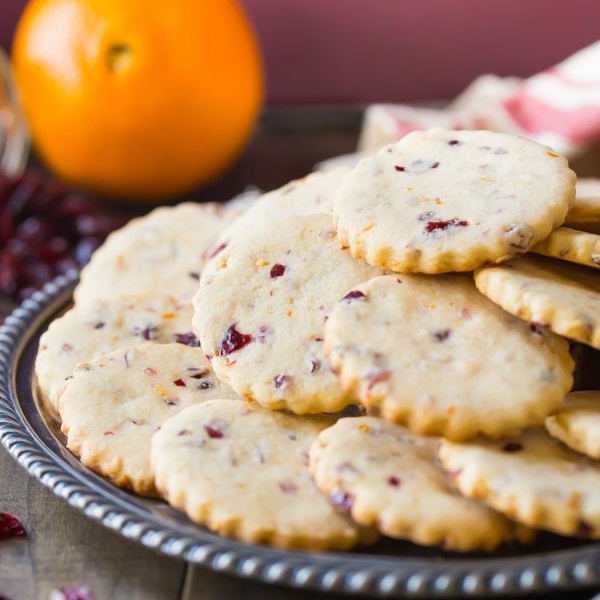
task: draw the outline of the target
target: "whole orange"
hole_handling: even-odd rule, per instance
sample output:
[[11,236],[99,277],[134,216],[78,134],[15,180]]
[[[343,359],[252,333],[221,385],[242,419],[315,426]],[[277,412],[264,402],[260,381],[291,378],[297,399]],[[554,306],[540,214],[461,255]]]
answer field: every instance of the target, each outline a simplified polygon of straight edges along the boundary
[[260,57],[254,33],[236,0],[32,0],[27,6],[16,29],[12,54],[14,71],[36,150],[52,170],[69,182],[102,194],[133,199],[152,200],[178,195],[215,178],[234,160],[248,139],[262,101],[263,83]]

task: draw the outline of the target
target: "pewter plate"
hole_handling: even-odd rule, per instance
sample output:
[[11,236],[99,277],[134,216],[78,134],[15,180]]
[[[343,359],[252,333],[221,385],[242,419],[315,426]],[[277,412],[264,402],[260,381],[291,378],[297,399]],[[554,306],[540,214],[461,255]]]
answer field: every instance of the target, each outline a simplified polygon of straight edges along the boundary
[[165,554],[223,572],[267,582],[329,592],[396,598],[476,596],[490,595],[500,597],[531,592],[563,591],[600,584],[600,543],[574,541],[543,533],[534,547],[508,548],[490,555],[475,554],[459,555],[394,541],[383,542],[374,547],[349,553],[315,553],[284,551],[222,538],[190,523],[185,517],[161,501],[142,498],[118,489],[80,464],[66,449],[58,427],[37,401],[33,368],[39,337],[50,321],[68,307],[77,274],[57,279],[16,309],[0,328],[0,440],[9,453],[33,476],[76,509],[123,536]]

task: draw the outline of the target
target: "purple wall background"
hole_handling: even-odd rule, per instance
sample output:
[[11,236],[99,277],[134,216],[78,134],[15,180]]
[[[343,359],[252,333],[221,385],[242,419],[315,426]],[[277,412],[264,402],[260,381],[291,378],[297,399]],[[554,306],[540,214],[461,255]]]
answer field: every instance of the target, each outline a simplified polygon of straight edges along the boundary
[[[501,75],[526,76],[545,68],[600,38],[600,3],[596,0],[379,0],[241,0],[254,24],[260,40],[267,72],[268,100],[270,104],[348,101],[407,101],[452,98],[479,74],[491,72]],[[13,29],[26,0],[0,0],[0,44],[9,49]]]

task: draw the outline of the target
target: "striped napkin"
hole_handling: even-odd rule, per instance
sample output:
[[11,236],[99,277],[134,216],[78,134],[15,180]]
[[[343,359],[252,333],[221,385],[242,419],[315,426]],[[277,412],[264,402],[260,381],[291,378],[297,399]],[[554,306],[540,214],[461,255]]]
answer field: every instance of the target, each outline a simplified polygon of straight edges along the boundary
[[556,66],[526,79],[485,75],[478,78],[449,105],[444,109],[421,108],[404,105],[374,104],[366,108],[358,149],[364,151],[395,141],[410,131],[440,126],[456,129],[489,129],[523,136],[547,145],[569,158],[579,156],[600,138],[600,41],[573,55]]

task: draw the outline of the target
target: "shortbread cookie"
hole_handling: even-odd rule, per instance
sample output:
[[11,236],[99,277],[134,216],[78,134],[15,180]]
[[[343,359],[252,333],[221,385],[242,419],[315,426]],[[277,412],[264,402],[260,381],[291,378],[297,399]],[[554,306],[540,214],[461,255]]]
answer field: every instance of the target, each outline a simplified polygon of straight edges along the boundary
[[528,426],[542,425],[546,416],[559,407],[572,384],[573,363],[566,340],[545,331],[533,331],[528,324],[503,311],[478,292],[469,276],[454,274],[434,277],[423,275],[382,276],[353,288],[334,308],[325,328],[325,351],[346,390],[357,397],[366,408],[393,422],[406,425],[414,432],[463,440],[481,433],[494,437],[515,433]]
[[192,303],[180,303],[170,296],[158,294],[147,296],[127,296],[93,300],[88,303],[78,304],[52,323],[41,338],[35,364],[35,371],[41,392],[53,411],[57,411],[57,396],[66,378],[70,376],[78,362],[87,362],[93,357],[124,346],[151,341],[162,343],[176,342],[196,346],[200,344],[191,330]]
[[546,326],[556,333],[590,345],[600,349],[600,273],[583,266],[574,265],[539,256],[527,256],[502,265],[482,268],[475,273],[475,282],[480,291],[507,311],[521,318],[531,322],[533,327]]
[[193,327],[217,375],[241,395],[273,409],[287,408],[296,414],[338,411],[352,400],[342,389],[323,354],[323,327],[333,305],[353,286],[382,272],[362,262],[353,260],[349,254],[339,249],[331,223],[331,215],[280,215],[275,224],[267,219],[254,219],[252,227],[238,230],[226,240],[205,267],[194,303]]
[[565,404],[553,415],[546,419],[546,428],[551,435],[561,441],[572,449],[587,455],[595,459],[600,459],[600,391],[578,391],[570,394],[566,397]]
[[160,207],[145,216],[134,219],[122,228],[110,234],[105,242],[93,255],[91,260],[81,273],[81,280],[74,292],[75,303],[88,303],[97,298],[109,298],[118,295],[153,293],[157,291],[167,292],[178,300],[190,302],[197,288],[200,274],[208,252],[222,231],[240,215],[243,209],[236,208],[229,210],[216,203],[199,204],[193,203],[183,203],[173,207]]
[[150,439],[165,419],[178,413],[187,406],[215,398],[236,398],[232,390],[215,378],[201,350],[180,344],[165,344],[145,343],[135,346],[124,347],[77,365],[71,379],[67,380],[59,397],[58,404],[63,430],[67,437],[67,446],[88,467],[109,478],[117,485],[145,495],[155,495],[154,476],[149,461]]
[[343,418],[320,434],[310,450],[310,469],[318,488],[342,511],[350,514],[355,521],[366,526],[374,526],[390,537],[406,539],[418,544],[439,546],[456,551],[493,550],[502,542],[514,540],[520,528],[503,516],[484,505],[463,497],[446,482],[444,473],[436,463],[437,439],[412,435],[405,429],[374,417]]
[[215,400],[187,409],[167,422],[152,438],[151,462],[156,474],[157,487],[170,504],[186,513],[192,521],[205,525],[218,533],[252,543],[265,543],[284,548],[325,549],[347,549],[361,542],[373,541],[376,536],[373,530],[363,529],[335,511],[315,487],[308,470],[308,451],[319,432],[333,422],[323,417],[298,417],[287,413],[270,411],[255,403],[232,400]]
[[484,440],[461,444],[445,441],[441,442],[439,457],[451,480],[464,495],[484,501],[495,509],[528,526],[541,528],[565,535],[596,539],[600,538],[600,464],[570,450],[552,438],[543,429],[532,429],[515,438],[494,441]]
[[596,178],[578,178],[576,185],[576,195],[575,202],[567,215],[565,223],[568,227],[596,233],[600,233],[600,179]]
[[339,188],[344,178],[350,170],[347,166],[342,165],[325,172],[314,172],[300,179],[292,181],[283,186],[260,197],[251,209],[250,217],[259,214],[271,218],[291,214],[309,214],[320,213],[331,214],[334,195]]
[[324,214],[331,215],[333,198],[343,179],[348,172],[349,168],[336,168],[326,173],[314,172],[300,179],[292,181],[277,189],[262,195],[245,213],[242,218],[237,219],[233,224],[229,226],[215,242],[208,252],[208,256],[216,256],[230,243],[230,239],[245,235],[248,230],[253,230],[257,221],[262,222],[267,221],[272,224],[278,219],[298,215]]
[[590,233],[564,227],[560,227],[554,231],[544,240],[532,248],[532,252],[600,269],[600,235]]
[[486,131],[454,131],[438,128],[427,131],[410,133],[395,144],[383,148],[373,157],[362,160],[345,178],[334,200],[333,211],[339,240],[343,246],[349,246],[352,255],[375,265],[401,272],[418,272],[433,273],[470,270],[487,262],[496,263],[522,254],[563,222],[575,195],[575,175],[568,167],[567,160],[546,147],[522,138]]

